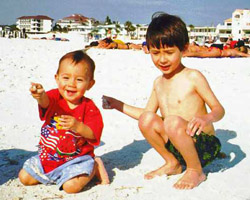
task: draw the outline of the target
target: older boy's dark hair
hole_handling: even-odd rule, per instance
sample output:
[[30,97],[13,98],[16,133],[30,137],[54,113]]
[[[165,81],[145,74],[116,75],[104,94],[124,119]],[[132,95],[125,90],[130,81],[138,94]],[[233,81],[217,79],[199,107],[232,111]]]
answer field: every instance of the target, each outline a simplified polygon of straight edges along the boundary
[[62,61],[64,61],[66,59],[71,59],[72,61],[75,65],[82,62],[87,64],[90,72],[89,74],[90,80],[93,80],[94,78],[95,64],[93,60],[83,51],[82,50],[78,50],[76,51],[70,52],[64,55],[59,61],[59,66],[57,72],[58,75]]
[[147,30],[146,39],[147,44],[148,48],[153,47],[159,48],[165,46],[170,47],[177,46],[181,52],[184,50],[186,45],[189,43],[188,32],[186,26],[186,24],[177,16],[171,15],[164,13],[157,13],[156,17],[153,14],[152,20]]

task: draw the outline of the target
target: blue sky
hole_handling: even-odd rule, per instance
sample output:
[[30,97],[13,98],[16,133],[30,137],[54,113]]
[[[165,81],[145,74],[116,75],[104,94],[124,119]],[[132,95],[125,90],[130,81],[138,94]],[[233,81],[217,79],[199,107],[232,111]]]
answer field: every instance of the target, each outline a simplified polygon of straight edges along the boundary
[[0,0],[0,25],[7,24],[15,24],[17,18],[22,16],[33,15],[46,15],[52,18],[56,21],[57,20],[75,13],[81,14],[87,17],[92,17],[100,21],[104,21],[107,15],[110,17],[112,21],[119,21],[123,23],[128,20],[136,24],[147,24],[150,22],[152,14],[157,11],[161,11],[180,16],[185,21],[187,25],[192,24],[196,26],[205,26],[216,25],[223,22],[226,19],[231,18],[233,12],[236,8],[242,9],[246,8],[250,9],[250,0]]

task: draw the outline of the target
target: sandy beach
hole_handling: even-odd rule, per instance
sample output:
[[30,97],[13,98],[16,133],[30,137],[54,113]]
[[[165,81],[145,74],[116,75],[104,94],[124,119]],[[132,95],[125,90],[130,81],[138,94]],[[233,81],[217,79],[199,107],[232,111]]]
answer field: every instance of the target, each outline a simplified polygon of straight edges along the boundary
[[144,180],[144,174],[163,165],[163,159],[154,151],[141,134],[136,121],[114,110],[103,110],[102,105],[101,95],[112,96],[130,104],[140,107],[144,107],[152,88],[153,80],[161,74],[154,66],[149,55],[142,51],[126,50],[115,50],[91,49],[87,52],[94,60],[96,64],[95,78],[96,84],[85,96],[92,98],[103,114],[104,126],[101,145],[95,149],[96,155],[101,157],[105,164],[111,181],[110,185],[95,185],[94,181],[89,184],[82,193],[70,195],[58,190],[56,185],[48,186],[42,185],[26,187],[19,182],[17,176],[25,160],[36,153],[42,123],[39,118],[37,104],[30,94],[29,89],[31,82],[40,82],[47,91],[56,87],[54,77],[60,57],[67,52],[84,48],[84,42],[78,39],[67,42],[46,40],[14,39],[0,38],[0,178],[0,200],[48,200],[52,199],[123,200],[183,200],[217,200],[250,200],[250,192],[249,188],[250,182],[250,119],[249,115],[250,105],[250,58],[183,58],[183,63],[188,67],[200,70],[207,78],[211,87],[224,107],[227,114],[222,120],[214,124],[217,135],[222,144],[222,151],[228,156],[223,159],[218,159],[204,169],[208,179],[194,190],[182,191],[176,190],[172,186],[182,175],[156,177],[152,180]]

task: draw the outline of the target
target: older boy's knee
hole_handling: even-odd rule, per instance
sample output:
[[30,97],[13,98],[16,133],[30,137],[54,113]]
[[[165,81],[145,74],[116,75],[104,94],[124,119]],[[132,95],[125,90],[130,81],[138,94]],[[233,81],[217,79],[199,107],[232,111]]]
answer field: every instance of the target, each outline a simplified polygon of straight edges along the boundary
[[155,115],[155,113],[151,112],[145,112],[139,117],[138,124],[141,131],[146,130],[151,127],[152,127],[152,125]]
[[164,127],[165,131],[169,137],[172,137],[177,135],[178,134],[184,133],[183,132],[184,127],[185,129],[185,123],[184,119],[178,116],[169,116],[164,119]]

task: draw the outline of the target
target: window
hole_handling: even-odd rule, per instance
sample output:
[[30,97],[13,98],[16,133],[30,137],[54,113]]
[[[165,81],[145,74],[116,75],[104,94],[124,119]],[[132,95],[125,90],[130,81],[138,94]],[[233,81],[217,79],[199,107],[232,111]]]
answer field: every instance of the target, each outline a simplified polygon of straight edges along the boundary
[[238,14],[237,13],[234,17],[238,19],[240,18],[240,15]]

